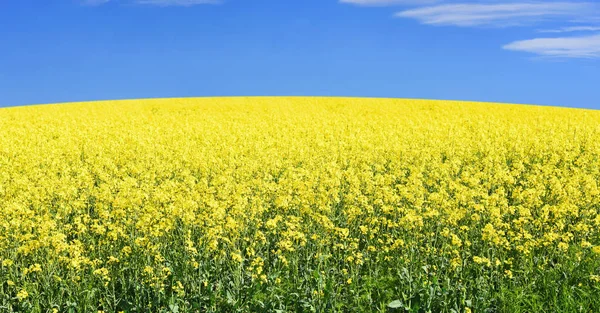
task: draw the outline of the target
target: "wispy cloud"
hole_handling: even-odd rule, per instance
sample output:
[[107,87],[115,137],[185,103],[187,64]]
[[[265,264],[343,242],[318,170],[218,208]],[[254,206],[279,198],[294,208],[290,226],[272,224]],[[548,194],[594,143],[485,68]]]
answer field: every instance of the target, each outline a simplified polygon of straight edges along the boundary
[[550,29],[538,30],[538,32],[543,33],[560,33],[575,32],[596,31],[600,31],[600,26],[573,26],[569,27],[564,27],[557,29]]
[[504,46],[503,49],[508,50],[532,53],[540,56],[556,58],[600,58],[600,3],[594,0],[567,1],[563,0],[414,0],[337,0],[342,3],[360,6],[382,6],[405,5],[406,9],[396,13],[394,17],[413,19],[424,25],[470,27],[493,27],[497,28],[513,26],[531,26],[550,22],[554,25],[560,25],[556,28],[536,30],[540,33],[556,33],[593,32],[592,35],[575,37],[537,38],[526,40],[515,41]]
[[395,16],[403,18],[410,18],[415,19],[424,24],[433,25],[447,25],[468,27],[469,26],[488,26],[499,27],[520,25],[533,23],[548,19],[572,17],[577,17],[590,14],[591,11],[595,9],[595,5],[583,2],[515,2],[513,3],[478,3],[446,4],[431,6],[421,7],[398,12]]
[[361,6],[384,6],[405,5],[425,5],[435,3],[442,1],[443,0],[339,0],[340,3],[351,4]]
[[538,38],[527,40],[518,41],[505,45],[503,48],[507,50],[527,52],[543,56],[565,58],[600,58],[600,34],[595,34],[595,35],[575,37],[543,38]]

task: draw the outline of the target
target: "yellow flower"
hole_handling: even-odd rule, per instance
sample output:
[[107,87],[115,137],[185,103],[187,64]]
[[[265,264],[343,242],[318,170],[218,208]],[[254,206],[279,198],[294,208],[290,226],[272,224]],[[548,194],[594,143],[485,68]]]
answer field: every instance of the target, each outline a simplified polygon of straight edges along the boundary
[[23,301],[25,299],[29,296],[28,292],[24,289],[22,289],[17,293],[17,297],[19,301]]
[[561,242],[558,245],[558,247],[561,251],[566,252],[568,250],[569,246],[567,243]]
[[145,266],[143,271],[148,275],[153,275],[154,271],[152,267],[148,266]]
[[488,266],[491,266],[491,262],[488,258],[476,256],[474,256],[473,259],[474,262],[478,264],[484,264]]
[[127,246],[126,246],[124,247],[123,247],[121,251],[122,251],[122,252],[125,256],[129,256],[130,255],[132,251],[131,247]]
[[110,256],[108,260],[107,259],[107,264],[115,263],[119,263],[120,261],[119,259],[113,256]]
[[2,261],[2,266],[7,267],[9,267],[13,265],[14,263],[13,261],[9,259],[6,259]]
[[241,254],[237,253],[231,253],[231,259],[237,263],[241,263],[243,262],[243,258]]
[[179,281],[178,280],[173,288],[173,289],[178,295],[178,296],[182,297],[185,296],[185,290],[183,284]]
[[29,267],[29,272],[33,273],[36,272],[40,272],[42,271],[41,266],[41,265],[36,263],[36,264],[33,265]]
[[452,245],[459,247],[462,246],[462,241],[457,235],[453,234],[452,235]]
[[462,265],[462,259],[459,257],[454,257],[456,258],[452,258],[450,263],[452,268],[455,269]]
[[[594,204],[600,195],[596,179],[600,113],[592,111],[410,100],[304,99],[289,98],[249,99],[212,99],[143,100],[0,110],[0,280],[8,282],[4,286],[17,300],[28,301],[27,290],[47,281],[66,287],[69,295],[85,286],[99,291],[90,302],[105,298],[112,272],[132,276],[139,288],[188,301],[182,275],[199,275],[202,289],[223,290],[228,280],[260,284],[272,282],[280,289],[289,288],[284,280],[293,281],[311,269],[318,278],[340,273],[340,284],[356,285],[352,278],[367,265],[377,272],[394,272],[393,264],[420,265],[431,256],[440,260],[425,267],[426,275],[460,276],[470,290],[480,274],[508,280],[522,274],[538,278],[522,260],[536,259],[540,250],[562,265],[573,263],[592,269],[599,252],[600,216]],[[306,289],[316,297],[323,296],[318,280]],[[580,287],[585,292],[600,280],[596,274]],[[229,276],[217,277],[201,275],[212,268]],[[549,265],[539,261],[533,268],[543,270]],[[163,311],[163,302],[146,311]],[[470,301],[462,311],[471,313]],[[463,273],[463,266],[477,268]]]

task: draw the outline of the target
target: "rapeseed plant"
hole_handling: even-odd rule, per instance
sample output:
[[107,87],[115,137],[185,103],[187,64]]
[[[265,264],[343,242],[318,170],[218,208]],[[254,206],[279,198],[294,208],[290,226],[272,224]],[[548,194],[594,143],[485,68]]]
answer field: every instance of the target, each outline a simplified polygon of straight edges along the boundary
[[600,112],[578,109],[439,101],[333,98],[208,98],[115,101],[7,108],[0,111],[0,312],[382,312],[388,310],[404,312],[600,312]]

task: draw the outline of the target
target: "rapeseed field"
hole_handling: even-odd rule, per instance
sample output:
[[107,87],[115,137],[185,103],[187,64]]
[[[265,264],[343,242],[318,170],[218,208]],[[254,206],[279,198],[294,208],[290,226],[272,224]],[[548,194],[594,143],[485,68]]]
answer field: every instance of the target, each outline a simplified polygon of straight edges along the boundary
[[0,312],[457,312],[600,312],[600,111],[534,106],[442,101],[336,98],[256,98],[252,97],[110,101],[6,108],[0,110]]

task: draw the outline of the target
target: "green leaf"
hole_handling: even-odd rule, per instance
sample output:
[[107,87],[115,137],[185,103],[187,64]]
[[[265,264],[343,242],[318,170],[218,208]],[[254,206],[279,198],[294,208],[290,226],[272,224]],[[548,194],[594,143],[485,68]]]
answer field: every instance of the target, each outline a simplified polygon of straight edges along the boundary
[[393,301],[387,305],[390,308],[394,309],[398,308],[402,308],[404,306],[402,302],[399,300],[395,300]]

